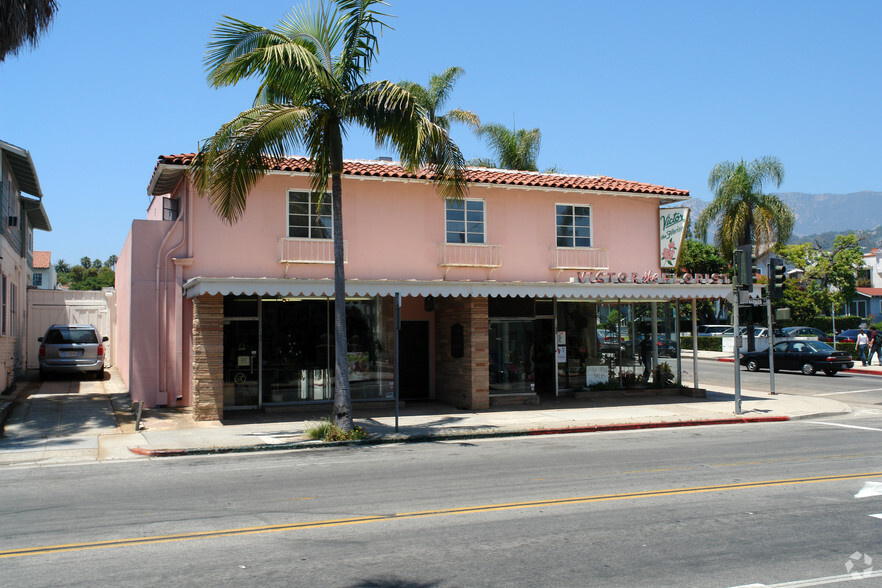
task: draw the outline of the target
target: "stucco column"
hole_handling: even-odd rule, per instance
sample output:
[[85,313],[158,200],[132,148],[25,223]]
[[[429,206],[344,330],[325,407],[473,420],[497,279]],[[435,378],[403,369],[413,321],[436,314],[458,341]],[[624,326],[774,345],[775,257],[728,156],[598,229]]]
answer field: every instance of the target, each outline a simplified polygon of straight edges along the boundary
[[221,420],[223,416],[223,295],[202,295],[194,299],[193,312],[193,380],[192,385],[194,409],[194,419],[199,420]]

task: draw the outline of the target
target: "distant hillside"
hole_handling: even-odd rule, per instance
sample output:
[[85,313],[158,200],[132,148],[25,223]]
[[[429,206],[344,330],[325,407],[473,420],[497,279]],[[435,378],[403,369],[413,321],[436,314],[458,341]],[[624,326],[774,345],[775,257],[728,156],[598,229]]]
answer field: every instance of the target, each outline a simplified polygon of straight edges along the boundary
[[[830,233],[829,242],[838,234],[863,231],[868,233],[867,238],[862,244],[868,247],[879,247],[882,235],[876,234],[876,230],[882,223],[882,192],[863,191],[849,194],[825,194],[781,193],[777,194],[793,211],[796,216],[796,221],[791,242],[802,242]],[[709,202],[693,198],[677,205],[689,207],[693,225],[699,214],[708,206]],[[713,226],[708,232],[708,238],[713,239]]]
[[[824,249],[831,249],[836,236],[843,234],[847,234],[853,231],[830,231],[822,233],[796,236],[792,237],[789,243],[817,242]],[[861,246],[866,252],[873,248],[878,248],[882,247],[882,226],[879,226],[870,231],[854,231],[860,240]]]

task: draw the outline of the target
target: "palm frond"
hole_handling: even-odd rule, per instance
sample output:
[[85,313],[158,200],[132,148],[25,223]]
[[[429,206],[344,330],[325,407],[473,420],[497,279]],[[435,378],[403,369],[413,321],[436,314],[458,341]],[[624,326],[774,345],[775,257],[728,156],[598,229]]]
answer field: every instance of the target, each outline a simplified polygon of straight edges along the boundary
[[268,171],[273,160],[281,158],[295,146],[303,141],[303,131],[308,125],[311,113],[305,109],[273,104],[256,107],[242,113],[221,127],[215,135],[207,140],[189,167],[199,195],[208,197],[216,213],[227,222],[232,223],[239,219],[245,210],[248,192]]
[[456,82],[465,72],[463,68],[456,66],[451,66],[440,74],[436,74],[431,76],[428,90],[433,99],[433,102],[436,108],[441,108],[448,100]]
[[378,45],[377,28],[381,34],[384,28],[391,28],[379,18],[391,16],[374,10],[374,5],[388,5],[384,0],[338,0],[338,4],[342,12],[342,26],[344,30],[342,51],[338,62],[339,70],[336,76],[345,87],[352,89],[360,85],[364,73],[370,70],[373,61],[378,51]]
[[0,5],[0,63],[4,60],[7,55],[16,55],[23,46],[35,47],[40,38],[50,25],[58,8],[56,0],[33,0],[29,1],[13,0],[4,0]]

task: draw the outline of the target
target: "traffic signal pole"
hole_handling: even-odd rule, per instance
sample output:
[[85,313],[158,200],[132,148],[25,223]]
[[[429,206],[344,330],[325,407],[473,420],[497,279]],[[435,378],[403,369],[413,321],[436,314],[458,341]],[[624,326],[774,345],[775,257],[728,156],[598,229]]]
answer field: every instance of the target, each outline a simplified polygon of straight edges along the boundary
[[769,282],[766,288],[766,304],[767,310],[768,332],[769,346],[768,350],[769,360],[770,384],[770,394],[775,396],[775,379],[774,356],[773,350],[774,342],[773,318],[771,301],[772,297],[772,276],[770,271]]
[[741,402],[740,361],[740,342],[741,338],[740,333],[739,319],[740,309],[740,294],[744,277],[744,267],[747,261],[742,249],[737,248],[733,252],[733,264],[736,278],[733,282],[733,333],[734,367],[735,407],[735,415],[742,415]]

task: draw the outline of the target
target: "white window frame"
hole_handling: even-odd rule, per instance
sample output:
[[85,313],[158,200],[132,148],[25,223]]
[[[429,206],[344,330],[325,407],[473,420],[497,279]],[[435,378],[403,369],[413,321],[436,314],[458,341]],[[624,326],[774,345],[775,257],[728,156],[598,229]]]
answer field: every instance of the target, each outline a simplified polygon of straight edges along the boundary
[[32,277],[32,282],[33,286],[38,287],[42,287],[42,280],[43,276],[42,272],[34,272],[33,276]]
[[0,274],[0,297],[2,297],[2,317],[0,317],[0,335],[7,335],[8,315],[7,316],[8,308],[8,304],[7,295],[8,289],[7,285],[8,281],[6,274]]
[[[581,203],[563,203],[559,202],[555,204],[554,216],[555,234],[555,246],[559,248],[590,248],[594,246],[593,209],[592,205]],[[575,233],[576,226],[575,219],[584,217],[584,215],[575,215],[575,208],[584,208],[588,210],[588,244],[576,244],[576,238],[582,239],[585,237],[577,237]],[[569,217],[573,222],[569,225],[562,225],[558,223],[558,217],[561,215],[557,209],[562,206],[573,207],[573,213]],[[568,236],[562,236],[559,232],[559,228],[568,226],[572,231],[572,235]],[[561,245],[560,239],[571,239],[571,244]]]
[[[473,198],[465,198],[459,201],[448,199],[445,200],[444,215],[444,240],[446,244],[457,245],[484,245],[488,242],[487,237],[487,218],[486,203],[485,199]],[[477,232],[469,232],[468,207],[468,203],[480,203],[481,221],[480,241],[469,241],[469,236],[480,234]],[[449,219],[448,215],[452,210],[449,205],[458,203],[462,202],[463,220],[461,221]],[[453,231],[449,230],[449,222],[463,222],[463,231]],[[461,234],[464,241],[451,241],[449,237],[451,233]]]
[[[322,201],[322,206],[327,206],[330,214],[326,215],[319,214],[315,215],[313,211],[318,199],[317,195],[311,191],[306,190],[288,189],[285,205],[286,207],[286,237],[292,239],[329,240],[333,240],[333,204],[330,192],[326,193]],[[308,222],[306,226],[291,224],[291,209],[292,195],[307,195],[309,209]],[[302,228],[306,229],[307,235],[292,235],[292,227]],[[318,223],[314,223],[316,215],[319,218],[327,217],[330,222],[327,226]],[[327,231],[329,236],[314,236],[323,231]]]
[[9,306],[10,310],[9,331],[10,336],[18,336],[16,314],[17,316],[17,287],[15,283],[10,283],[10,297]]

